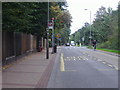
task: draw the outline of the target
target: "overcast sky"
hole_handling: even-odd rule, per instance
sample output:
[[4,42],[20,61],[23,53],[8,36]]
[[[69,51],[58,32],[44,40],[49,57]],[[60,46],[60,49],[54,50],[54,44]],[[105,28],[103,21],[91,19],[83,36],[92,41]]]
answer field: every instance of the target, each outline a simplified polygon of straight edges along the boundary
[[[120,0],[66,0],[68,4],[69,8],[68,6],[68,10],[69,10],[72,17],[72,22],[73,20],[71,28],[71,34],[78,30],[79,29],[83,26],[84,26],[85,21],[86,22],[90,23],[90,11],[91,9],[91,16],[92,20],[91,21],[93,21],[95,17],[95,15],[98,10],[101,6],[103,6],[107,8],[110,7],[114,10],[117,10],[117,7],[118,3]],[[84,9],[88,9],[89,10],[84,10]]]

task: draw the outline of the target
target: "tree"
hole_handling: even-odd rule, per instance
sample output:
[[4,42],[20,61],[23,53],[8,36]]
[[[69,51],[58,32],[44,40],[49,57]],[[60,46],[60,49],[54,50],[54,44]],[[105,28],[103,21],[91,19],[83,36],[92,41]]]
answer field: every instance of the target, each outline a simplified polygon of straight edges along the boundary
[[[119,33],[118,35],[119,31],[118,26],[120,23],[118,22],[119,18],[118,16],[120,16],[119,13],[120,15],[119,7],[120,9],[120,6],[118,6],[118,12],[117,10],[113,11],[112,8],[109,7],[107,10],[106,8],[102,6],[96,13],[96,17],[91,26],[91,29],[92,39],[96,39],[98,44],[98,47],[112,49],[118,49],[119,44],[118,41],[119,43],[118,39],[119,35],[118,37]],[[76,37],[76,38],[73,39],[78,41],[77,39],[78,35],[79,35],[81,41],[82,37],[85,37],[85,45],[88,45],[89,43],[90,25],[85,23],[85,25],[80,29],[76,32],[74,33]],[[77,34],[78,33],[79,31],[79,34]]]
[[[3,2],[3,6],[2,4],[3,10],[2,14],[3,22],[3,31],[10,32],[20,32],[27,33],[35,35],[39,37],[45,37],[46,35],[47,22],[48,14],[48,3],[46,2]],[[66,3],[62,2],[50,2],[50,21],[53,17],[55,18],[54,22],[55,24],[54,28],[55,30],[55,34],[61,33],[63,30],[66,34],[65,35],[67,39],[65,40],[68,40],[69,36],[70,28],[69,30],[71,23],[71,16],[69,12],[70,11],[65,10],[65,7],[67,7]],[[52,32],[49,29],[50,33]]]
[[[35,33],[39,34],[44,31],[46,26],[47,26],[47,3],[42,3],[36,2],[38,3],[20,2],[22,3],[18,2],[4,2],[3,5],[3,14],[2,12],[3,20],[3,29],[4,31],[15,32],[22,32],[26,33],[37,34]],[[42,33],[41,35],[43,35]]]
[[55,33],[56,34],[60,34],[61,38],[61,42],[64,44],[68,42],[71,30],[70,29],[71,23],[72,21],[71,20],[72,18],[68,10],[62,8],[65,7],[66,7],[66,3],[59,3],[53,2],[51,3],[50,4],[50,18],[54,17],[55,18],[54,22],[55,26],[54,25]]

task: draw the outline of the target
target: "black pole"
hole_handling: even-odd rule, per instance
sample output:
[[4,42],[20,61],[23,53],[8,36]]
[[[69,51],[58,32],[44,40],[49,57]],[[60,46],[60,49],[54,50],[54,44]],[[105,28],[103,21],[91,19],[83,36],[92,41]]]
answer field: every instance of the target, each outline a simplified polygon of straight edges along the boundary
[[49,36],[48,37],[49,33],[49,25],[48,27],[49,19],[49,0],[48,1],[48,15],[47,26],[48,28],[47,29],[47,33],[46,46],[46,59],[49,59],[49,40],[48,42]]
[[47,33],[46,46],[46,59],[49,59],[49,42],[48,41],[49,29],[47,29]]

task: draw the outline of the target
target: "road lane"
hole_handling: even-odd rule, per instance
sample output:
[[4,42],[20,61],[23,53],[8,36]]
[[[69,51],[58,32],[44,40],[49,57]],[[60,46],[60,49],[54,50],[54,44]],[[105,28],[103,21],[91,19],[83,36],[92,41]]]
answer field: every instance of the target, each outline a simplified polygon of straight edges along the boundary
[[[61,58],[57,59],[52,73],[50,80],[48,84],[48,88],[117,88],[118,86],[118,72],[114,67],[108,66],[106,62],[101,59],[99,59],[94,56],[95,57],[91,56],[92,51],[90,51],[84,48],[85,49],[81,48],[83,49],[76,47],[63,47],[61,53],[63,53],[64,70],[65,71],[61,71],[60,67],[63,63],[59,62],[61,61]],[[111,65],[110,63],[109,65]]]
[[84,47],[77,47],[75,48],[80,48],[80,52],[84,52],[84,54],[89,55],[91,57],[99,59],[103,59],[102,60],[114,65],[114,66],[118,67],[118,56],[110,55],[110,54],[99,51],[98,50],[94,51],[92,49],[88,49]]

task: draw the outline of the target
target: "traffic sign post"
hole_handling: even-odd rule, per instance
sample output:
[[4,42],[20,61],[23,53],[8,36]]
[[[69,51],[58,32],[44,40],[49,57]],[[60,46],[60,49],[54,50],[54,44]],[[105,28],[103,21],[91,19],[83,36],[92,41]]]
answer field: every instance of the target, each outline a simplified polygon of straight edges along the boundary
[[49,21],[48,23],[48,27],[49,29],[53,29],[53,21]]
[[52,18],[52,20],[48,22],[48,29],[52,29],[52,55],[54,52],[54,45],[55,47],[54,38],[54,18]]
[[56,53],[54,51],[54,45],[55,47],[54,40],[54,18],[51,19],[53,20],[49,22],[49,29],[52,29],[52,54]]

